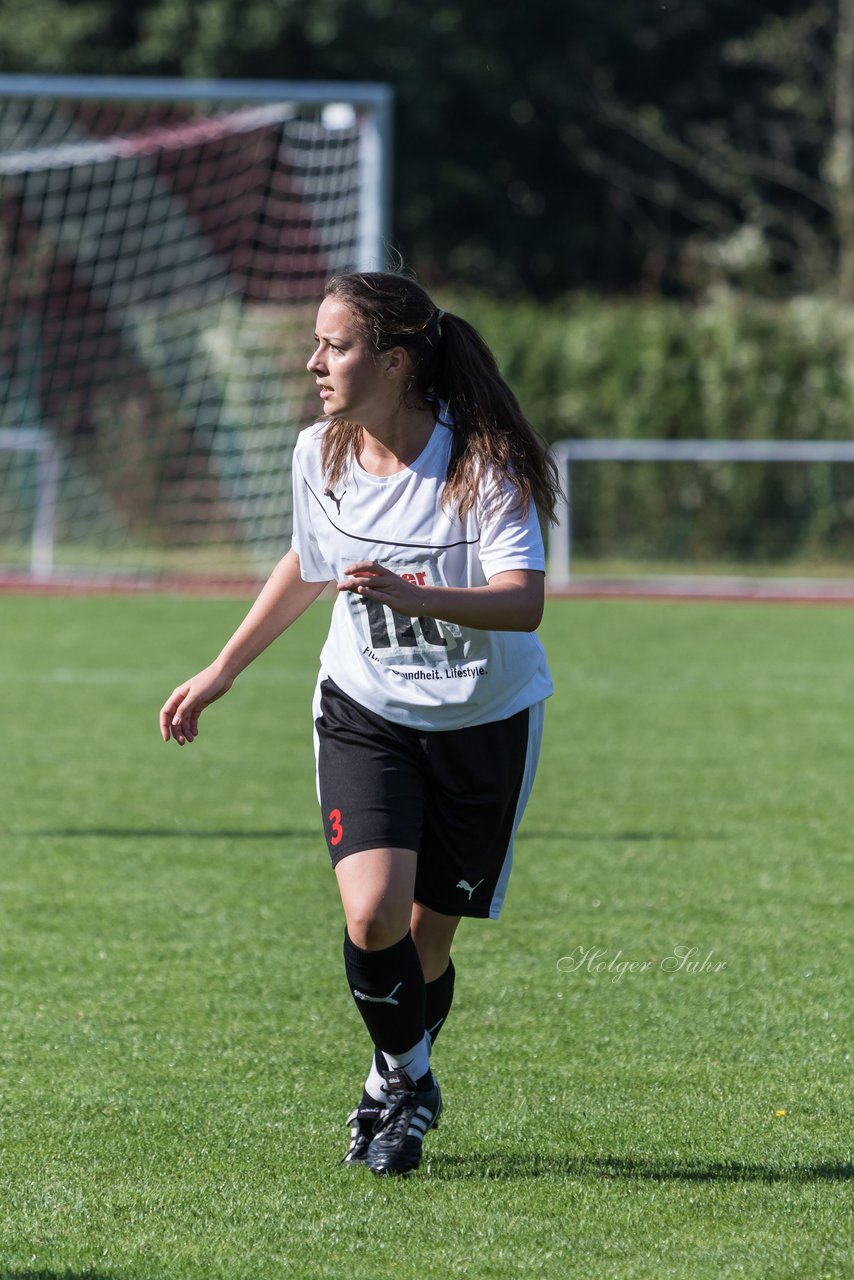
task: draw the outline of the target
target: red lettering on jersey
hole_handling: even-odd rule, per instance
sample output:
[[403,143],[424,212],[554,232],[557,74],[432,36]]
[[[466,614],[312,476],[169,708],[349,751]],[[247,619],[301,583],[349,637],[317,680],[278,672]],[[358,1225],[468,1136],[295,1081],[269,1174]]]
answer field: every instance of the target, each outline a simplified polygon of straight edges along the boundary
[[403,573],[399,576],[405,581],[413,585],[417,585],[416,576],[410,573]]

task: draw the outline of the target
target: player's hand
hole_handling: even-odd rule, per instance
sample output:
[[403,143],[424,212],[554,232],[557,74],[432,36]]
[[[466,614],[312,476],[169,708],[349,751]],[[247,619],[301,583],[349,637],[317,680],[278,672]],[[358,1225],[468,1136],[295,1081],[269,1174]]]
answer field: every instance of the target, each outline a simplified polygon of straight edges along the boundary
[[337,591],[349,591],[360,596],[377,601],[408,617],[416,617],[424,613],[424,589],[414,581],[410,582],[375,561],[363,561],[352,564],[345,569],[345,576],[337,585]]
[[172,738],[181,746],[193,742],[198,735],[198,723],[200,714],[205,708],[225,694],[234,680],[209,667],[176,688],[160,711],[160,726],[162,739],[167,742]]

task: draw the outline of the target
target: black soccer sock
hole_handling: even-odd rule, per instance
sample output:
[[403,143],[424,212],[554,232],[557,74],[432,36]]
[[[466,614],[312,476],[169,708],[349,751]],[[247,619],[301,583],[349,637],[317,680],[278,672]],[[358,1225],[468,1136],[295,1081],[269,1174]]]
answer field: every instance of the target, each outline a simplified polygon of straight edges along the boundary
[[404,1053],[422,1040],[425,1033],[425,983],[416,947],[410,933],[390,947],[372,952],[355,946],[345,930],[344,951],[346,976],[355,1001],[375,1046],[392,1054]]
[[455,980],[455,969],[452,961],[449,957],[448,966],[442,975],[425,986],[425,1025],[432,1046],[445,1022],[453,1001]]
[[[427,1033],[430,1040],[431,1048],[445,1022],[453,1001],[455,980],[455,969],[452,961],[449,957],[448,967],[440,977],[425,985],[425,1020]],[[374,1061],[377,1071],[381,1073],[386,1070],[386,1063],[380,1049],[375,1048]],[[366,1093],[366,1099],[370,1096]]]

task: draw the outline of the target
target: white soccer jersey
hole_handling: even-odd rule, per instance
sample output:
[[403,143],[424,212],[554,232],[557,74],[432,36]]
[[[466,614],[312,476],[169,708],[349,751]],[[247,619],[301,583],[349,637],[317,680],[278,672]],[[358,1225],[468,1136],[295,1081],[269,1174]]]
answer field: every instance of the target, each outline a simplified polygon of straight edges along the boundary
[[[541,532],[533,503],[526,519],[514,508],[512,490],[480,496],[464,519],[442,509],[441,499],[450,453],[452,430],[440,420],[421,455],[407,468],[390,476],[374,477],[354,462],[334,492],[325,484],[321,464],[321,439],[327,423],[319,423],[301,433],[293,457],[294,511],[293,546],[305,581],[342,580],[346,566],[369,558],[422,584],[459,587],[485,585],[493,574],[512,569],[545,570]],[[453,729],[506,718],[552,694],[552,685],[542,646],[534,633],[478,630],[427,618],[407,618],[381,604],[344,591],[336,599],[329,633],[321,655],[321,679],[327,675],[350,697],[386,719],[424,730]]]

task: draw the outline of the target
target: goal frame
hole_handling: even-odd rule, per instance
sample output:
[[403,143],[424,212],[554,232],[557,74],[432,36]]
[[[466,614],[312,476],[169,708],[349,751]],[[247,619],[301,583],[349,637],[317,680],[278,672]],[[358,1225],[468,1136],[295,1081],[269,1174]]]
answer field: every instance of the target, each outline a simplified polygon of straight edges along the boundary
[[277,102],[304,105],[348,104],[363,111],[366,125],[360,142],[360,217],[358,270],[381,269],[388,261],[391,227],[393,88],[381,82],[294,81],[181,79],[165,77],[53,76],[9,74],[0,76],[0,97],[19,98],[53,97],[57,99],[200,102],[220,101],[239,102]]
[[[358,164],[358,216],[354,267],[358,270],[381,270],[388,267],[391,255],[391,217],[394,90],[389,84],[374,82],[185,79],[159,77],[68,76],[0,74],[0,99],[49,99],[85,102],[110,101],[120,102],[229,103],[233,104],[276,103],[298,107],[349,106],[359,113]],[[35,455],[36,486],[29,556],[29,576],[37,584],[55,580],[56,517],[60,482],[61,448],[48,431],[25,423],[7,422],[0,424],[0,451]]]
[[32,531],[30,541],[30,577],[37,583],[49,582],[54,572],[54,552],[56,536],[56,513],[59,499],[60,477],[60,458],[57,444],[49,433],[36,427],[0,428],[0,450],[17,453],[35,455],[36,487]]

